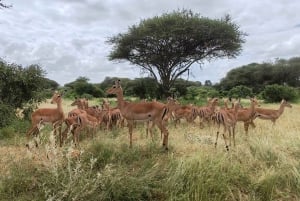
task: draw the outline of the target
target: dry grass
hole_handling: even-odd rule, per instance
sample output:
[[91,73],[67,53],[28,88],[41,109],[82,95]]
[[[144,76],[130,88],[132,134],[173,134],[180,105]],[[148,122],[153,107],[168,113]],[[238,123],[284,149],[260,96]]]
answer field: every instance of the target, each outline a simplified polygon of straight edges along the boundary
[[[249,127],[249,135],[247,138],[245,135],[242,122],[238,122],[236,132],[236,142],[237,146],[231,148],[232,152],[238,153],[245,150],[252,142],[260,143],[264,146],[268,145],[279,151],[288,154],[288,150],[296,143],[299,142],[300,137],[299,132],[300,120],[299,116],[300,112],[300,105],[293,105],[293,109],[287,108],[281,117],[277,121],[275,126],[273,126],[271,121],[257,119],[255,122],[257,126],[255,129]],[[173,123],[171,122],[168,127],[169,133],[169,145],[171,148],[170,154],[171,154],[177,157],[187,157],[195,155],[199,152],[211,154],[215,152],[225,152],[223,137],[219,137],[217,149],[214,148],[214,144],[216,135],[216,128],[213,126],[207,126],[203,129],[200,129],[197,119],[195,124],[188,124],[183,120],[180,125],[175,128]],[[21,143],[20,145],[7,147],[2,147],[0,152],[1,164],[5,164],[13,158],[16,160],[25,156],[26,150]],[[117,144],[129,143],[128,134],[128,129],[125,128],[117,132],[121,132],[116,138],[112,138],[109,132],[100,130],[95,140],[108,141]],[[133,146],[143,146],[151,141],[150,137],[147,138],[145,128],[143,124],[139,123],[137,128],[134,129],[133,134]],[[73,100],[64,100],[63,107],[66,114],[75,107],[70,105]],[[57,107],[48,101],[40,105],[41,108],[53,108]],[[267,104],[263,107],[277,109],[279,104]],[[160,134],[156,128],[155,141],[160,143]],[[83,149],[86,144],[89,144],[89,139],[85,138],[81,143]],[[98,103],[95,101],[90,101],[90,106]]]
[[[167,157],[183,163],[187,169],[191,167],[194,161],[200,161],[204,159],[212,160],[216,158],[228,166],[228,164],[239,164],[245,172],[249,173],[249,177],[257,187],[259,193],[260,199],[248,192],[239,192],[239,199],[234,192],[229,200],[264,200],[264,192],[268,192],[268,182],[274,178],[280,177],[285,177],[285,171],[288,178],[291,174],[300,179],[299,173],[300,145],[300,137],[299,132],[300,120],[299,116],[300,112],[300,105],[293,105],[292,109],[286,108],[284,113],[277,121],[274,127],[270,121],[255,119],[256,129],[249,127],[249,137],[245,136],[242,122],[238,122],[236,130],[236,147],[231,147],[229,153],[225,152],[224,140],[220,136],[217,148],[214,147],[216,132],[216,128],[212,126],[200,129],[198,119],[195,124],[189,124],[183,121],[175,128],[173,122],[168,125],[169,135],[169,150]],[[14,146],[5,146],[0,148],[0,174],[8,175],[11,165],[19,161],[27,159],[40,166],[49,169],[58,164],[60,160],[65,160],[65,156],[79,158],[82,153],[92,144],[96,142],[102,142],[106,144],[111,144],[115,147],[120,148],[129,145],[128,132],[128,128],[111,131],[98,131],[97,136],[92,140],[87,137],[82,137],[79,149],[74,149],[71,145],[71,139],[63,148],[54,148],[53,140],[47,140],[51,134],[49,136],[49,130],[44,131],[43,138],[48,138],[41,141],[42,145],[38,149],[34,148],[28,151],[25,147],[25,138],[16,142]],[[144,124],[139,123],[133,132],[133,147],[145,147],[151,143],[151,138],[146,136],[146,130]],[[284,189],[291,184],[286,184],[279,192],[275,193],[279,198],[271,198],[274,200],[297,200],[299,197],[293,192],[290,196],[284,194],[290,190]],[[66,99],[63,107],[66,113],[75,107],[70,106],[72,101]],[[161,145],[160,132],[156,128],[154,143]],[[262,107],[278,109],[279,104],[269,104]],[[48,103],[44,103],[39,107],[56,107]],[[91,106],[98,103],[90,102]]]

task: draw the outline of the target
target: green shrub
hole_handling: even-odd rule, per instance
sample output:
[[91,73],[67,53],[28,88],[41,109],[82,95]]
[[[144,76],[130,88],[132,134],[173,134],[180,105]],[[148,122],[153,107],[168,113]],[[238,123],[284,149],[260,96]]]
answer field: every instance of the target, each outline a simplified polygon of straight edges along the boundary
[[16,116],[14,112],[14,108],[12,106],[4,104],[5,103],[0,103],[0,128],[2,128],[6,126],[10,125],[13,120],[16,119]]
[[268,102],[279,102],[283,99],[287,100],[288,101],[293,101],[297,99],[298,94],[296,89],[292,87],[275,84],[273,85],[267,85],[263,91],[262,94],[263,99],[267,100],[265,101]]
[[49,173],[38,168],[35,165],[32,161],[28,160],[23,160],[10,166],[10,176],[4,175],[0,175],[0,200],[45,200],[44,192],[41,190],[44,184],[47,180],[46,178]]
[[237,86],[233,88],[228,92],[228,96],[230,97],[237,98],[241,98],[252,97],[253,95],[252,89],[248,87],[241,85],[239,86]]

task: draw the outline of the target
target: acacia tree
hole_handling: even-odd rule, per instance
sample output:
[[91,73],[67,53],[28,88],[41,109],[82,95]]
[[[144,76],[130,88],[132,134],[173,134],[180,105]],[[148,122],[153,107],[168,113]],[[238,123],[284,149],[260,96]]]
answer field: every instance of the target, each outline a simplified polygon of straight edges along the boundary
[[246,34],[240,31],[238,26],[232,22],[230,16],[228,15],[221,19],[211,19],[195,14],[189,10],[184,10],[180,11],[175,11],[148,19],[143,20],[137,25],[130,26],[127,33],[119,34],[108,39],[108,43],[114,46],[109,56],[110,60],[122,61],[127,60],[132,64],[137,65],[141,68],[142,73],[149,73],[161,86],[166,94],[173,85],[176,79],[185,73],[188,73],[191,66],[195,63],[201,64],[204,60],[208,60],[225,57],[230,58],[234,58],[241,53],[241,44],[245,42],[244,37]]

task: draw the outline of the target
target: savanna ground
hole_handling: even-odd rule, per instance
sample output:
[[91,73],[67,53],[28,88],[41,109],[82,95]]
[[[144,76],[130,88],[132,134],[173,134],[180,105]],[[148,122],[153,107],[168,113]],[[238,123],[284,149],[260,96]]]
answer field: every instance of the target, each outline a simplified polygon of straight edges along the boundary
[[[99,130],[95,138],[91,139],[84,134],[81,134],[80,149],[75,149],[71,144],[71,138],[69,138],[67,144],[61,148],[55,148],[54,138],[49,127],[45,128],[41,133],[39,149],[32,146],[30,150],[25,147],[26,140],[24,134],[16,134],[11,137],[0,142],[0,200],[163,200],[268,200],[300,200],[300,117],[300,104],[293,104],[293,108],[286,108],[284,113],[277,121],[274,127],[270,121],[255,119],[256,129],[249,127],[249,137],[245,136],[242,122],[237,123],[236,147],[231,147],[229,152],[225,152],[224,139],[219,137],[217,149],[214,147],[216,128],[212,126],[200,129],[197,120],[195,125],[183,122],[175,128],[173,123],[169,123],[169,151],[164,151],[161,146],[160,132],[156,130],[154,140],[146,136],[144,124],[140,123],[134,130],[133,139],[133,148],[129,149],[128,128],[116,129],[108,132]],[[66,113],[74,107],[69,106],[71,101],[64,100],[64,109]],[[279,104],[262,104],[262,107],[278,109]],[[56,107],[49,104],[44,104],[40,107]],[[248,104],[248,99],[243,101]]]

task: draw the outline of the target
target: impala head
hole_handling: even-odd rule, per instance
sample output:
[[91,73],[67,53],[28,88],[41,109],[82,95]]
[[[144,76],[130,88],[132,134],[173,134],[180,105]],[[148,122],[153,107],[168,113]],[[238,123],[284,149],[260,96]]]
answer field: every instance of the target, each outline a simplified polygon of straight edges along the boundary
[[214,98],[210,100],[210,104],[216,106],[218,103],[218,98]]
[[58,92],[56,90],[53,95],[51,100],[51,104],[57,103],[61,102],[61,96],[63,95]]
[[238,100],[234,101],[233,104],[233,108],[236,110],[243,108],[241,104],[241,102],[239,98]]
[[108,110],[110,106],[110,104],[108,100],[107,99],[103,99],[102,106],[101,104],[102,108],[103,109],[104,109]]
[[71,104],[71,106],[76,106],[81,105],[81,102],[79,98],[75,97],[75,99]]
[[282,99],[281,104],[282,105],[286,107],[292,108],[292,105],[289,103],[284,99]]
[[255,96],[254,98],[250,98],[251,105],[252,104],[254,104],[254,106],[260,107],[260,105],[257,99],[256,98]]
[[106,93],[109,94],[117,94],[121,92],[122,92],[122,88],[120,84],[120,80],[117,80],[113,86],[106,90]]

